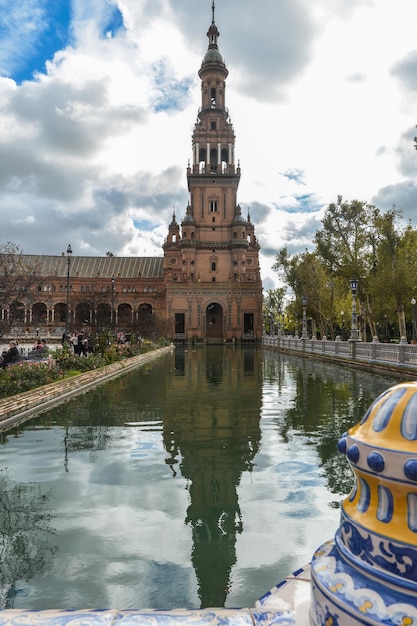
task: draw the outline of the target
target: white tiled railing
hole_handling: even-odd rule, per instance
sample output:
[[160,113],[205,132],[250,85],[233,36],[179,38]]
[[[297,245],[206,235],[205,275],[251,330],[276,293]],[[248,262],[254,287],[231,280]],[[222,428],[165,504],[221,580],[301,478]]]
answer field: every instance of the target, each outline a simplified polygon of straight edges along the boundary
[[396,344],[392,343],[380,343],[375,340],[371,342],[353,341],[342,341],[338,339],[334,341],[325,339],[321,340],[292,337],[263,335],[263,345],[277,348],[281,350],[303,353],[305,355],[321,355],[342,360],[369,363],[374,365],[387,366],[391,365],[399,368],[412,370],[417,367],[417,345],[412,345],[403,340]]

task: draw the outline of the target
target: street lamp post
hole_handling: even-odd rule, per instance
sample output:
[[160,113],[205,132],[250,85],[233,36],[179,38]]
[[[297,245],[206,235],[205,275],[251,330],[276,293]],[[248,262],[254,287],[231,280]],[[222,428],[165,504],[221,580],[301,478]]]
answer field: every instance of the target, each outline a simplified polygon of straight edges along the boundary
[[282,307],[278,306],[278,310],[277,325],[277,334],[279,338],[281,335],[281,308]]
[[358,281],[356,278],[352,278],[349,282],[352,294],[352,303],[351,326],[351,332],[350,341],[359,341],[359,336],[357,326],[357,312],[356,305],[357,293]]
[[72,250],[71,245],[69,244],[66,251],[67,257],[67,272],[66,295],[66,316],[65,329],[66,339],[69,340],[69,303],[70,281],[70,269]]
[[416,300],[414,297],[411,299],[412,311],[412,341],[416,343]]
[[295,338],[298,339],[298,321],[299,315],[297,311],[295,314]]
[[390,338],[390,335],[388,327],[388,318],[387,314],[384,314],[383,319],[383,341],[385,342],[389,342]]
[[112,285],[111,290],[111,325],[112,331],[114,328],[114,294],[115,284],[115,280],[114,276],[112,276],[111,281]]
[[307,331],[307,323],[306,314],[307,298],[303,295],[302,302],[303,313],[302,320],[302,339],[306,339],[308,338]]
[[344,312],[342,309],[341,313],[342,327],[342,342],[344,339],[344,333],[345,323]]

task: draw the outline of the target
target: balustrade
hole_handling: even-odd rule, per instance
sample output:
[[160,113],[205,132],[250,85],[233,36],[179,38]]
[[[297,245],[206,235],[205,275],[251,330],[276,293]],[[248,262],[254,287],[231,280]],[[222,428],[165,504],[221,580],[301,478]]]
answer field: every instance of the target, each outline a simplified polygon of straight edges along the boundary
[[392,343],[380,343],[376,340],[369,342],[363,342],[357,341],[353,342],[337,340],[333,341],[325,339],[319,340],[294,337],[270,336],[264,334],[263,345],[299,353],[315,355],[323,355],[327,357],[344,360],[348,359],[357,362],[370,363],[374,365],[385,366],[391,365],[411,369],[417,369],[417,345],[409,344],[405,341],[396,344]]

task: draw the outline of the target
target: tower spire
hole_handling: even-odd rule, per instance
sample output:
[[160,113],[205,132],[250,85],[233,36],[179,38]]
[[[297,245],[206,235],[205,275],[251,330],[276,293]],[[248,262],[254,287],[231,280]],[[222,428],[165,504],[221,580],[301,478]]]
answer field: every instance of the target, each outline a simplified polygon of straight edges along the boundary
[[211,24],[207,33],[207,35],[209,38],[209,49],[218,49],[217,40],[220,34],[215,23],[215,2],[216,1],[212,0],[212,20]]

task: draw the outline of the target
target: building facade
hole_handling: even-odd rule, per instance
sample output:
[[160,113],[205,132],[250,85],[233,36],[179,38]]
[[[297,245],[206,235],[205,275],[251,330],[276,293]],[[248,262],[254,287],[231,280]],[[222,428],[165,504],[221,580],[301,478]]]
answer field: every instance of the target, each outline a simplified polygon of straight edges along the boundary
[[[32,333],[35,326],[43,333],[60,333],[68,324],[71,329],[109,324],[113,327],[138,330],[154,316],[164,334],[174,340],[218,342],[262,339],[262,286],[259,264],[259,247],[249,213],[244,218],[237,197],[241,171],[235,157],[235,135],[226,104],[226,80],[228,72],[218,46],[219,32],[215,23],[215,5],[212,1],[212,21],[207,34],[209,43],[198,74],[201,81],[201,104],[192,136],[192,160],[187,169],[189,200],[183,219],[179,224],[174,213],[160,257],[102,257],[38,256],[40,280],[34,292],[23,301],[14,302],[16,318],[15,329]],[[1,312],[2,320],[12,313],[6,306]],[[25,256],[26,262],[35,261],[35,256]]]

